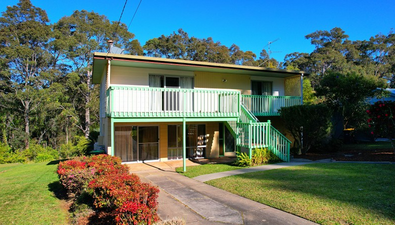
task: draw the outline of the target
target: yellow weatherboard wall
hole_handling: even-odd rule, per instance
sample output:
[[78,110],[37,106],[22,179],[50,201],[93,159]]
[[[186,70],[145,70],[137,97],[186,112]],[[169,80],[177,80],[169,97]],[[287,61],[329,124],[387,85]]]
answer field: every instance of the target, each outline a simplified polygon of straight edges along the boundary
[[179,76],[193,76],[193,72],[187,71],[165,70],[161,69],[141,68],[130,67],[116,66],[111,66],[111,85],[124,85],[145,86],[149,86],[149,74],[156,75]]
[[204,72],[195,72],[195,88],[199,88],[220,89],[228,89],[239,90],[243,94],[250,94],[251,84],[250,75],[242,75],[222,73]]

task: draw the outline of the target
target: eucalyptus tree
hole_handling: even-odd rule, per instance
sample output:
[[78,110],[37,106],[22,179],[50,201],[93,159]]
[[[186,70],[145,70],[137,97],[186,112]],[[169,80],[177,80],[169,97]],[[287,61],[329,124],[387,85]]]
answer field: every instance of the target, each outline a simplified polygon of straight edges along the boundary
[[114,45],[124,49],[131,50],[133,46],[131,40],[134,36],[132,33],[128,32],[126,25],[122,23],[114,22],[110,22],[104,15],[100,15],[94,12],[90,12],[83,10],[79,11],[77,10],[70,16],[61,18],[53,27],[54,31],[58,35],[56,38],[57,43],[65,49],[64,56],[66,60],[64,64],[70,67],[66,79],[66,87],[69,98],[68,103],[63,106],[69,117],[73,119],[77,127],[83,132],[85,137],[89,138],[90,127],[98,122],[96,114],[98,114],[98,102],[91,100],[98,99],[98,93],[97,88],[91,83],[93,55],[94,52],[107,52],[108,47],[107,42],[110,39],[114,41]]
[[33,6],[30,0],[22,0],[15,6],[8,6],[6,11],[1,14],[0,21],[0,54],[1,62],[5,69],[1,73],[1,83],[7,87],[1,90],[1,106],[8,109],[13,114],[17,114],[22,118],[24,129],[24,147],[29,149],[30,127],[31,117],[37,110],[44,96],[42,94],[43,90],[48,87],[52,79],[49,70],[50,66],[49,62],[51,57],[47,50],[51,35],[51,31],[48,18],[45,11],[37,7]]

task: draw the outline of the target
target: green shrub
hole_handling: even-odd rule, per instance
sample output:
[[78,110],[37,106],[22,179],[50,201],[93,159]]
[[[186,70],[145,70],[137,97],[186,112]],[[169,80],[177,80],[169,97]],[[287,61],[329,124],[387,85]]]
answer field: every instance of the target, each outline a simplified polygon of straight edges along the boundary
[[267,148],[256,148],[258,149],[254,149],[252,153],[252,165],[258,165],[265,164],[270,162],[274,162],[281,161],[276,155]]
[[330,121],[332,115],[330,109],[326,105],[322,104],[315,105],[299,105],[288,107],[282,107],[280,111],[280,117],[284,122],[286,127],[291,133],[295,140],[294,147],[300,147],[301,139],[301,127],[303,127],[303,143],[302,154],[305,154],[307,151],[316,146],[318,146],[325,141],[326,136],[329,134],[331,122]]
[[9,146],[2,143],[0,143],[0,164],[11,163],[23,163],[26,161],[24,156],[19,152],[13,152],[11,148]]
[[34,142],[31,142],[29,149],[23,150],[22,153],[26,160],[31,161],[38,162],[49,161],[59,159],[59,157],[58,152],[50,147],[44,147]]
[[235,163],[235,165],[240,166],[253,166],[265,164],[271,162],[277,162],[282,160],[278,157],[267,148],[257,148],[252,150],[252,155],[251,160],[247,153],[237,153],[237,159]]
[[235,163],[238,166],[251,166],[252,163],[250,158],[247,153],[244,152],[242,153],[237,152],[237,159]]
[[88,151],[90,141],[83,136],[75,136],[73,142],[70,142],[66,144],[62,144],[59,148],[60,157],[65,159],[74,157],[86,155]]

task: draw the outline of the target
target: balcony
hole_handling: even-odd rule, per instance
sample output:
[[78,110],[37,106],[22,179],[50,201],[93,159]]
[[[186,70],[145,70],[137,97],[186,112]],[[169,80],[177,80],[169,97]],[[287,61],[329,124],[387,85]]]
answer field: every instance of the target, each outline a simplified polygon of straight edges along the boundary
[[124,86],[111,86],[107,91],[107,96],[106,115],[112,117],[187,117],[211,117],[234,118],[238,118],[240,114],[240,91],[229,91],[206,89],[181,89],[159,88]]
[[272,96],[250,95],[242,95],[242,99],[241,101],[244,106],[251,112],[256,116],[279,116],[278,110],[282,107],[287,107],[301,104],[301,96]]

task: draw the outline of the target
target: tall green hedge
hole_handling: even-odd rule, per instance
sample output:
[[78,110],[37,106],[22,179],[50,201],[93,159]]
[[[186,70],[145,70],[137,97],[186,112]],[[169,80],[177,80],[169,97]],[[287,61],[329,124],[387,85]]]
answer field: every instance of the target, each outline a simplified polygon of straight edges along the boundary
[[285,107],[281,108],[280,112],[280,116],[284,122],[286,127],[290,132],[293,136],[295,140],[294,147],[301,148],[301,127],[303,127],[303,142],[302,155],[312,148],[318,147],[324,140],[329,131],[331,123],[330,123],[332,114],[330,110],[326,105],[322,104],[318,104],[316,105],[300,105],[289,107]]

